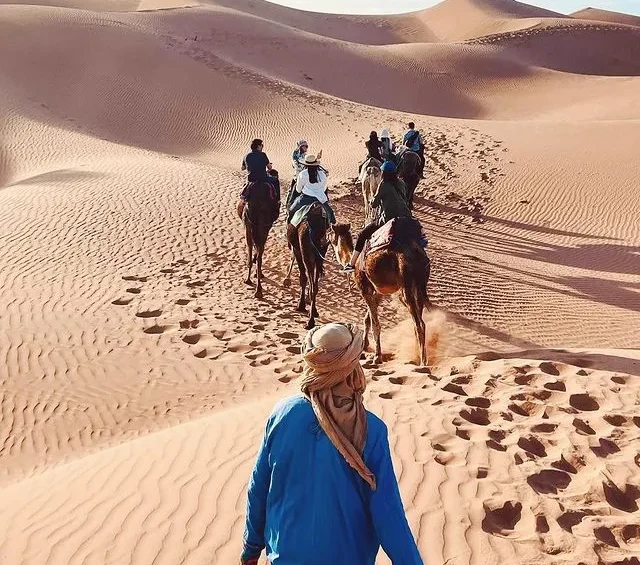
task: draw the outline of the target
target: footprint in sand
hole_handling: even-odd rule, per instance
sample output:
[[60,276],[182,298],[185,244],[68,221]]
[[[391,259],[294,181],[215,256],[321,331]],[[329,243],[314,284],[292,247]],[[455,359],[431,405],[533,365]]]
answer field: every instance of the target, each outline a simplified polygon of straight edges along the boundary
[[569,404],[574,408],[581,411],[597,411],[600,407],[597,401],[592,397],[585,393],[581,394],[574,394],[570,396],[569,400]]
[[459,412],[460,416],[466,420],[474,424],[484,426],[490,423],[488,410],[481,408],[476,408],[468,410],[464,409]]
[[111,304],[116,305],[127,305],[131,303],[133,299],[131,298],[119,298],[111,302]]
[[613,441],[606,438],[599,438],[599,446],[592,446],[591,449],[596,456],[600,458],[606,458],[610,455],[620,452],[619,446]]
[[442,390],[454,394],[463,396],[467,396],[467,394],[465,390],[460,386],[451,382],[442,387]]
[[129,275],[127,276],[123,276],[122,279],[126,281],[128,281],[147,282],[147,277],[142,277],[133,275]]
[[567,511],[562,514],[557,518],[557,522],[560,527],[567,532],[572,533],[573,527],[579,524],[588,514],[582,511]]
[[627,417],[620,415],[606,415],[602,417],[606,422],[613,426],[617,427],[624,426],[627,422]]
[[567,488],[571,482],[571,476],[566,472],[554,469],[546,469],[532,475],[527,478],[527,482],[536,493],[541,494],[557,494],[558,490],[563,490]]
[[175,301],[177,305],[184,306],[188,305],[191,301],[192,300],[186,299],[179,299]]
[[197,333],[189,333],[182,337],[182,341],[190,345],[194,345],[198,343],[199,342],[201,338],[201,334]]
[[151,318],[158,317],[162,314],[162,310],[157,309],[155,310],[146,310],[140,311],[136,313],[136,317],[145,318]]
[[555,364],[551,362],[544,362],[539,365],[540,370],[544,373],[554,376],[558,376],[560,375],[560,371],[559,370]]
[[565,392],[566,390],[566,384],[561,381],[554,381],[544,384],[544,388],[555,391]]
[[521,437],[518,441],[518,446],[525,451],[534,455],[538,457],[544,457],[547,455],[546,450],[543,444],[534,436],[527,437]]
[[171,326],[159,325],[153,325],[143,330],[144,333],[149,334],[155,335],[156,334],[162,334],[166,332],[170,327]]
[[192,320],[187,319],[185,320],[181,320],[179,323],[180,327],[183,329],[195,328],[199,325],[200,321],[196,319]]
[[141,293],[141,289],[136,287],[131,287],[133,288],[128,288],[127,287],[126,292],[133,294],[139,294]]
[[603,490],[607,503],[613,507],[624,512],[631,513],[635,512],[639,509],[637,500],[640,498],[640,489],[634,485],[626,484],[623,490],[610,481],[607,481],[603,483]]
[[574,418],[572,423],[576,430],[580,435],[595,435],[596,433],[594,429],[586,422],[578,418]]
[[402,376],[398,377],[389,377],[389,382],[393,384],[400,385],[404,385],[407,380],[407,376]]
[[482,529],[486,532],[495,535],[500,535],[506,537],[514,531],[521,518],[522,510],[522,503],[519,502],[507,501],[503,503],[483,502],[483,506],[485,515],[482,524]]
[[482,408],[489,408],[492,402],[488,399],[483,397],[470,397],[465,400],[465,404],[470,406]]

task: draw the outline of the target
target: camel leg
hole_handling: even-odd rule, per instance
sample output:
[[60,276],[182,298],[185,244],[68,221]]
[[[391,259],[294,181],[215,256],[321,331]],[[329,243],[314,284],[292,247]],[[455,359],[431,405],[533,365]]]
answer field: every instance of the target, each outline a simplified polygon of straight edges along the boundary
[[295,260],[295,254],[293,254],[287,274],[284,280],[283,281],[283,286],[286,287],[290,287],[291,283],[291,274]]
[[375,341],[375,353],[373,359],[374,363],[382,363],[381,341],[380,343],[381,326],[378,316],[378,309],[381,298],[377,293],[373,292],[364,294],[364,298],[366,303]]
[[309,274],[309,294],[311,305],[309,318],[306,327],[307,330],[312,329],[315,325],[315,319],[318,315],[316,308],[317,282],[317,267],[318,266],[314,265],[311,270]]
[[414,324],[414,328],[419,352],[419,361],[421,366],[426,366],[428,361],[426,338],[426,326],[422,318],[422,314],[424,307],[424,303],[420,292],[417,288],[405,287],[403,290],[405,301]]
[[251,279],[251,274],[253,263],[252,259],[253,257],[253,239],[250,226],[245,223],[245,230],[247,246],[248,256],[248,273],[245,282],[248,286],[252,284]]
[[[315,325],[315,317],[317,313],[315,309],[315,295],[317,291],[317,268],[315,254],[310,248],[312,246],[307,246],[301,250],[301,254],[304,265],[304,269],[307,274],[307,278],[309,286],[309,301],[311,305],[310,314],[306,329],[312,329]],[[307,233],[307,237],[311,238]]]
[[299,312],[306,312],[306,301],[305,294],[308,280],[300,249],[294,246],[293,250],[295,259],[297,263],[299,270],[299,276],[300,296],[297,308],[295,309]]
[[263,298],[262,279],[262,260],[264,251],[264,247],[257,247],[256,259],[257,269],[257,284],[256,291],[254,296],[259,299]]
[[371,319],[368,308],[364,317],[364,352],[369,348],[369,335],[371,328]]

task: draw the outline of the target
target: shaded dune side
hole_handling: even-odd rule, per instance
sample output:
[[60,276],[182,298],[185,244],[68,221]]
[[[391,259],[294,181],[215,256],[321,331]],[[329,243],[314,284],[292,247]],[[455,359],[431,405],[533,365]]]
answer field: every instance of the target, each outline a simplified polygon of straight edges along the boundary
[[589,7],[571,14],[573,18],[585,20],[597,20],[597,21],[629,25],[640,27],[640,16],[636,16],[607,10]]
[[545,18],[563,18],[562,14],[510,0],[446,0],[415,15],[427,24],[440,41],[462,41],[487,35],[524,29],[534,26]]
[[[423,43],[386,46],[365,46],[330,39],[272,22],[257,22],[254,16],[214,10],[193,9],[160,14],[151,21],[132,15],[139,24],[151,27],[157,34],[173,36],[175,50],[202,62],[219,57],[238,67],[252,70],[257,73],[359,103],[417,113],[453,117],[512,118],[542,115],[605,92],[609,95],[621,88],[621,98],[626,99],[628,82],[599,83],[587,77],[559,74],[539,66],[548,50],[543,40],[525,50],[529,35],[498,46]],[[580,41],[573,49],[570,39],[563,43],[567,61],[576,61],[575,68],[588,66],[588,57],[580,57]],[[636,113],[625,115],[608,104],[584,114],[583,119],[616,116],[636,117]],[[627,67],[619,69],[630,74],[637,70],[638,64],[630,55]],[[635,38],[623,36],[616,46],[629,44],[629,52],[633,52]],[[512,96],[513,89],[524,81],[527,88],[516,97]],[[311,67],[303,63],[308,60],[316,61]],[[606,59],[606,42],[597,43],[604,49]],[[566,67],[551,60],[548,64]]]
[[516,60],[535,66],[575,74],[610,76],[640,76],[640,29],[612,24],[588,22],[574,22],[567,20],[541,23],[529,29],[487,36],[468,41],[472,44],[497,45]]

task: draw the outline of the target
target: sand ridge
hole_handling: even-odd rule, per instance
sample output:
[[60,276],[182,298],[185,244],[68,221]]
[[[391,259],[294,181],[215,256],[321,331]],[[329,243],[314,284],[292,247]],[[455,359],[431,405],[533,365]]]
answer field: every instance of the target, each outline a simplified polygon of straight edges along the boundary
[[[244,282],[243,228],[235,216],[235,202],[243,180],[238,165],[250,138],[261,135],[286,187],[291,178],[288,159],[296,140],[306,136],[314,150],[322,148],[337,216],[357,229],[362,223],[362,198],[354,180],[369,130],[388,126],[396,137],[412,118],[427,135],[427,179],[419,185],[415,211],[429,234],[433,271],[429,289],[436,309],[427,316],[433,362],[429,370],[413,365],[412,328],[402,307],[393,300],[382,304],[384,364],[365,363],[368,406],[389,424],[395,466],[410,521],[426,563],[480,563],[632,565],[640,558],[638,458],[640,239],[636,154],[640,137],[636,31],[629,25],[573,19],[513,2],[454,0],[429,10],[391,18],[312,15],[266,3],[218,1],[189,7],[168,3],[0,5],[0,298],[0,489],[0,558],[11,565],[225,563],[237,559],[241,543],[246,483],[266,417],[277,398],[297,392],[304,317],[294,312],[297,289],[281,286],[289,261],[282,214],[272,232],[266,253],[265,301],[256,301]],[[330,255],[319,296],[320,321],[362,322],[364,302],[347,284]],[[605,64],[612,53],[623,53],[614,66]]]

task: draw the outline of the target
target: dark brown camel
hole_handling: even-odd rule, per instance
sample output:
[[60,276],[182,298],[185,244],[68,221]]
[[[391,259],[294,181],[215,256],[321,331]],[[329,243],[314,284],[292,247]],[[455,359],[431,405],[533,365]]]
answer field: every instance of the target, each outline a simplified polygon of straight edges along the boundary
[[315,327],[315,319],[318,315],[316,304],[316,299],[318,291],[320,278],[324,271],[324,260],[329,244],[326,237],[327,231],[327,224],[326,213],[321,204],[313,204],[308,213],[307,218],[296,227],[289,222],[287,228],[287,237],[289,245],[292,250],[300,272],[300,296],[297,311],[306,312],[307,299],[306,294],[307,285],[309,285],[310,312],[306,330]]
[[[353,274],[356,283],[367,305],[367,312],[364,319],[365,333],[365,348],[368,347],[369,331],[372,327],[376,344],[374,362],[381,363],[380,322],[378,316],[378,309],[383,296],[399,293],[400,299],[409,311],[413,321],[419,352],[420,365],[427,365],[426,326],[422,318],[423,309],[431,307],[427,292],[427,285],[430,273],[430,261],[424,249],[419,242],[419,224],[414,220],[407,218],[397,218],[394,242],[389,247],[369,252],[364,259],[364,268],[359,261]],[[353,250],[353,244],[349,224],[335,224],[331,239],[341,264],[347,263]]]
[[419,182],[420,178],[421,157],[415,152],[406,149],[401,155],[398,162],[398,176],[404,181],[407,188],[407,196],[409,207],[412,208],[413,199],[415,190]]
[[272,186],[267,183],[254,183],[251,189],[251,196],[244,209],[242,217],[245,228],[248,256],[248,273],[245,281],[247,285],[252,285],[251,276],[253,263],[256,262],[257,280],[255,298],[263,298],[262,281],[262,261],[265,247],[269,232],[273,224],[275,213],[275,204],[271,196]]

